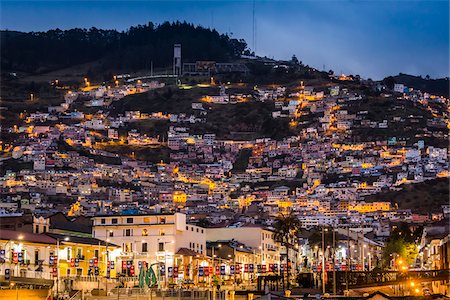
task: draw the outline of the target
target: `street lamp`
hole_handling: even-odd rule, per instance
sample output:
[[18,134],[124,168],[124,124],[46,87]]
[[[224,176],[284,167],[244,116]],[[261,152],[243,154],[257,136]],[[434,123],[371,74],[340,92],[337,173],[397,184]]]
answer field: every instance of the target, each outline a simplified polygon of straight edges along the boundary
[[[59,290],[60,272],[60,238],[57,238],[57,252],[56,250],[57,258],[57,263],[56,261],[57,268],[57,283],[56,288],[57,286],[57,291],[56,296],[58,300],[59,296]],[[70,240],[69,237],[64,237],[63,241],[68,241]]]
[[325,269],[325,231],[327,231],[329,230],[323,227],[325,226],[322,226],[322,291],[324,295],[325,293],[325,276],[326,278]]
[[[213,274],[215,274],[215,259],[216,255],[214,253],[215,248],[216,247],[212,246],[212,262]],[[218,244],[217,248],[221,248],[223,246],[220,244]]]

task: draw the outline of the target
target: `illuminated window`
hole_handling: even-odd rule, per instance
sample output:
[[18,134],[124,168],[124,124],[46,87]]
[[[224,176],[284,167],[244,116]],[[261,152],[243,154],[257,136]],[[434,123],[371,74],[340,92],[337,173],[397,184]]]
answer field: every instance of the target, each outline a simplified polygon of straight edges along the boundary
[[144,219],[144,223],[150,223],[151,222],[149,217],[144,217],[143,221]]
[[142,232],[142,236],[148,236],[148,230],[147,229],[143,229]]
[[159,222],[160,220],[160,224],[165,224],[166,222],[166,218],[164,217],[160,217]]
[[165,233],[164,229],[160,229],[160,236],[164,236],[165,234]]

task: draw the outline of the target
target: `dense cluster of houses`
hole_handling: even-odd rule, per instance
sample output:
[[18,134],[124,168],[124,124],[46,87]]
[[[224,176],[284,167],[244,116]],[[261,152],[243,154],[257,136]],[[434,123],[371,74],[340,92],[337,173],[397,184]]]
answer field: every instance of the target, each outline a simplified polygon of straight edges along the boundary
[[[448,139],[440,128],[447,128],[447,112],[438,111],[433,103],[448,103],[445,99],[396,85],[393,92],[397,98],[399,111],[408,103],[413,103],[433,116],[415,138],[387,134],[385,139],[353,139],[352,132],[366,128],[388,130],[397,126],[411,126],[424,123],[418,115],[399,115],[381,120],[372,120],[368,111],[356,109],[365,97],[338,86],[319,89],[301,85],[300,90],[289,94],[284,87],[266,88],[256,87],[252,95],[229,95],[222,86],[219,95],[198,99],[192,103],[193,113],[165,114],[158,112],[127,111],[117,116],[110,115],[109,106],[127,95],[162,87],[158,82],[138,83],[113,87],[104,86],[67,93],[64,103],[45,112],[25,112],[19,125],[1,129],[22,137],[12,144],[2,144],[2,150],[12,153],[10,158],[24,167],[18,170],[6,169],[0,180],[1,197],[0,208],[0,226],[11,223],[6,219],[24,220],[27,211],[33,211],[29,231],[21,238],[6,230],[17,230],[21,227],[2,228],[0,239],[9,241],[14,253],[22,253],[22,260],[29,263],[12,262],[19,273],[28,270],[31,263],[44,266],[49,273],[53,272],[54,262],[46,261],[56,256],[67,265],[59,271],[69,277],[73,275],[117,274],[136,275],[143,264],[164,263],[163,278],[173,283],[187,280],[206,283],[214,275],[222,275],[227,281],[252,283],[256,274],[287,272],[288,265],[299,272],[322,269],[319,256],[332,260],[331,250],[322,251],[312,245],[307,237],[300,238],[294,251],[290,252],[274,239],[274,219],[281,213],[293,212],[306,232],[327,226],[337,229],[337,264],[341,270],[348,268],[367,270],[374,268],[380,259],[384,243],[396,223],[405,222],[412,225],[423,224],[427,227],[420,243],[423,250],[421,265],[431,268],[448,268],[448,242],[449,232],[437,224],[448,221],[449,211],[448,206],[429,212],[399,209],[393,204],[395,199],[383,199],[377,202],[367,201],[367,196],[383,192],[400,190],[405,185],[448,176],[448,148],[426,142],[429,137]],[[273,118],[287,118],[299,134],[279,140],[268,138],[243,141],[219,139],[215,133],[195,133],[190,124],[206,122],[205,102],[231,105],[243,101],[274,101]],[[151,163],[109,152],[107,147],[96,147],[107,144],[114,145],[152,146],[168,148],[170,162]],[[84,240],[75,240],[76,230],[59,228],[51,222],[62,212],[74,221],[80,216],[91,218],[90,229],[84,233]],[[167,139],[134,129],[126,129],[129,124],[153,119],[169,122]],[[73,109],[73,104],[81,102],[90,108],[97,107],[96,114]],[[38,244],[38,235],[46,235],[45,243]],[[349,247],[356,248],[353,257],[348,257]]]

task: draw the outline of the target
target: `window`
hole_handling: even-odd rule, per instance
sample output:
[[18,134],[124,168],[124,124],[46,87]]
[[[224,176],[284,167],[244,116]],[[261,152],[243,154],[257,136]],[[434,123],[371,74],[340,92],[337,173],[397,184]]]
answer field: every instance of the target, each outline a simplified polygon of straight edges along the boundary
[[35,250],[34,261],[35,259],[35,264],[38,265],[39,263],[39,250]]
[[148,244],[146,243],[142,243],[142,252],[148,252],[148,246],[147,248]]
[[72,250],[71,252],[72,249],[71,248],[67,248],[67,260],[70,260],[71,258]]
[[46,233],[47,231],[47,226],[43,226],[43,233]]
[[125,229],[125,236],[131,236],[132,235],[131,230],[132,229]]
[[94,257],[98,259],[99,257],[99,251],[100,250],[96,249],[94,251]]
[[117,224],[118,222],[117,218],[113,218],[111,221],[112,224]]
[[189,227],[187,225],[186,228],[187,232],[189,229]]
[[161,241],[158,245],[158,251],[161,251],[159,252],[164,251],[164,243],[162,242]]
[[160,229],[160,236],[164,236],[165,234],[165,233],[164,229]]
[[123,246],[124,252],[130,252],[134,251],[132,249],[132,243],[124,243]]
[[160,217],[159,220],[160,224],[165,224],[166,222],[166,218],[164,217]]
[[144,217],[143,221],[145,222],[143,223],[150,223],[151,222],[149,217]]
[[148,236],[148,230],[147,229],[143,229],[142,232],[142,236]]
[[106,224],[106,219],[104,218],[101,219],[101,224]]
[[114,232],[113,231],[109,231],[109,237],[113,237],[114,236]]
[[197,234],[199,231],[198,227],[196,230]]
[[36,225],[35,228],[35,233],[37,233],[38,235],[39,231],[39,225]]
[[82,274],[82,268],[77,268],[76,270],[76,274],[77,276],[81,276]]
[[201,231],[202,235],[204,232],[203,228]]
[[191,231],[194,231],[194,229],[195,228],[191,227]]
[[128,223],[126,224],[130,224],[133,223],[133,218],[127,218],[126,222]]
[[82,249],[81,248],[77,248],[77,256],[76,254],[77,258],[81,258],[82,256]]

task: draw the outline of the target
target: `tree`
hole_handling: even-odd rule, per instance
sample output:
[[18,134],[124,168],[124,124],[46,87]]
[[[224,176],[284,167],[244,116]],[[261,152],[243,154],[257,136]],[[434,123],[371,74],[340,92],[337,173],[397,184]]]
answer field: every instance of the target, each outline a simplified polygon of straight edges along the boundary
[[385,269],[389,266],[392,259],[396,259],[397,262],[400,259],[406,262],[407,265],[412,265],[417,257],[418,253],[417,245],[415,243],[407,242],[402,238],[398,239],[391,239],[386,245],[383,251],[382,260],[382,265]]
[[291,212],[287,214],[279,214],[275,220],[274,227],[275,232],[274,235],[274,240],[278,242],[286,248],[286,263],[288,278],[288,287],[289,285],[289,277],[290,273],[289,268],[289,250],[294,248],[294,244],[296,243],[299,229],[300,229],[300,222],[296,216]]
[[291,60],[294,65],[299,65],[300,63],[298,59],[295,54],[294,54],[291,59]]
[[208,228],[211,224],[211,223],[207,218],[203,218],[199,220],[197,224],[199,227]]
[[395,82],[396,84],[394,77],[390,76],[388,77],[387,77],[383,79],[383,83],[390,89],[393,89],[394,87]]

